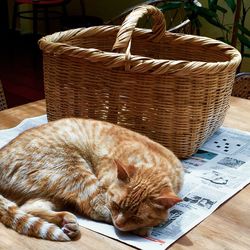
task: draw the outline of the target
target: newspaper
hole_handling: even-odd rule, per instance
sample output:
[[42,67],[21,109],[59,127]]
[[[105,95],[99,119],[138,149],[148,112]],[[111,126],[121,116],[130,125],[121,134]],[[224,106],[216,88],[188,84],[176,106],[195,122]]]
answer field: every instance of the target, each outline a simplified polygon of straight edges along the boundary
[[[118,232],[112,225],[96,222],[79,217],[79,224],[82,226],[140,249],[157,250],[165,249],[212,213],[215,209],[245,186],[250,183],[250,133],[222,127],[198,150],[198,152],[189,158],[182,161],[185,167],[184,186],[180,194],[184,202],[176,204],[170,211],[168,221],[154,228],[150,237],[141,237],[131,234]],[[0,147],[4,145],[21,132],[27,129],[47,122],[46,116],[34,117],[36,118],[27,119],[14,128],[0,131]]]

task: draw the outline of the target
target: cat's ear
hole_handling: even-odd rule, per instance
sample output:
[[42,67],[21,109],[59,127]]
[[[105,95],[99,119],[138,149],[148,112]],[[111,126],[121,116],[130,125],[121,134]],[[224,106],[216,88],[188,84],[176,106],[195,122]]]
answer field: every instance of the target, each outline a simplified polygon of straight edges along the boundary
[[177,196],[174,192],[169,190],[170,189],[163,189],[159,197],[157,197],[155,201],[160,205],[164,206],[167,210],[168,209],[173,206],[177,203],[182,201],[182,199]]
[[129,175],[125,165],[118,160],[115,159],[114,161],[117,169],[117,178],[122,181],[125,182],[127,182],[129,179]]
[[133,176],[135,171],[135,167],[131,165],[127,166],[125,165],[120,161],[116,159],[114,161],[117,168],[117,178],[122,181],[124,182],[128,182],[130,177],[132,177]]

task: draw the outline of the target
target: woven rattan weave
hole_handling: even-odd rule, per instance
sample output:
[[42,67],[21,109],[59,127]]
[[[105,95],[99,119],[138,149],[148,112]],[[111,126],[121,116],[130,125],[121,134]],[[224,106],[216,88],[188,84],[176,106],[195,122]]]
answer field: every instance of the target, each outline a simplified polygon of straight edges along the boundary
[[0,111],[6,109],[7,107],[7,105],[4,92],[1,81],[0,79]]
[[[181,158],[187,157],[194,153],[207,138],[215,132],[222,123],[229,105],[229,97],[231,93],[237,67],[241,60],[240,53],[232,47],[221,42],[209,38],[190,35],[175,34],[165,31],[165,22],[162,14],[156,7],[145,5],[137,8],[129,14],[121,26],[102,26],[70,30],[53,34],[43,38],[38,42],[44,54],[44,79],[48,118],[50,120],[74,116],[109,121],[139,132],[146,135],[174,151]],[[153,25],[152,30],[135,28],[138,19],[147,14],[151,15],[153,19]]]
[[250,99],[250,72],[242,72],[237,74],[235,80],[232,93],[233,96],[244,98],[246,99]]

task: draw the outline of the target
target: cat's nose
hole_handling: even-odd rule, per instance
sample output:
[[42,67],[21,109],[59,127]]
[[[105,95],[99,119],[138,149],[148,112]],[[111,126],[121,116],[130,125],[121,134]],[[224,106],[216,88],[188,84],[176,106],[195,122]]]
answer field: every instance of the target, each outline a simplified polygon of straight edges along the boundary
[[116,219],[115,224],[118,228],[120,228],[124,227],[124,222],[118,221]]
[[125,222],[126,220],[122,214],[119,214],[115,220],[114,223],[115,221],[115,226],[120,229],[121,228],[125,226]]

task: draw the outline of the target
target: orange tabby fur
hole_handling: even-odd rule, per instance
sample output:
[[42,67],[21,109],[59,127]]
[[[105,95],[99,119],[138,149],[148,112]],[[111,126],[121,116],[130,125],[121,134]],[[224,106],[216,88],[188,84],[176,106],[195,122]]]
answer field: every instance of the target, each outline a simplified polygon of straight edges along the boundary
[[180,162],[171,151],[139,134],[109,123],[99,121],[69,118],[49,123],[26,131],[0,150],[0,222],[22,234],[50,240],[67,241],[79,235],[79,228],[75,215],[61,210],[67,207],[73,208],[75,212],[93,219],[109,223],[113,223],[116,228],[123,231],[133,231],[139,234],[148,234],[150,228],[159,224],[167,219],[168,209],[181,200],[177,195],[182,185],[183,168]]

